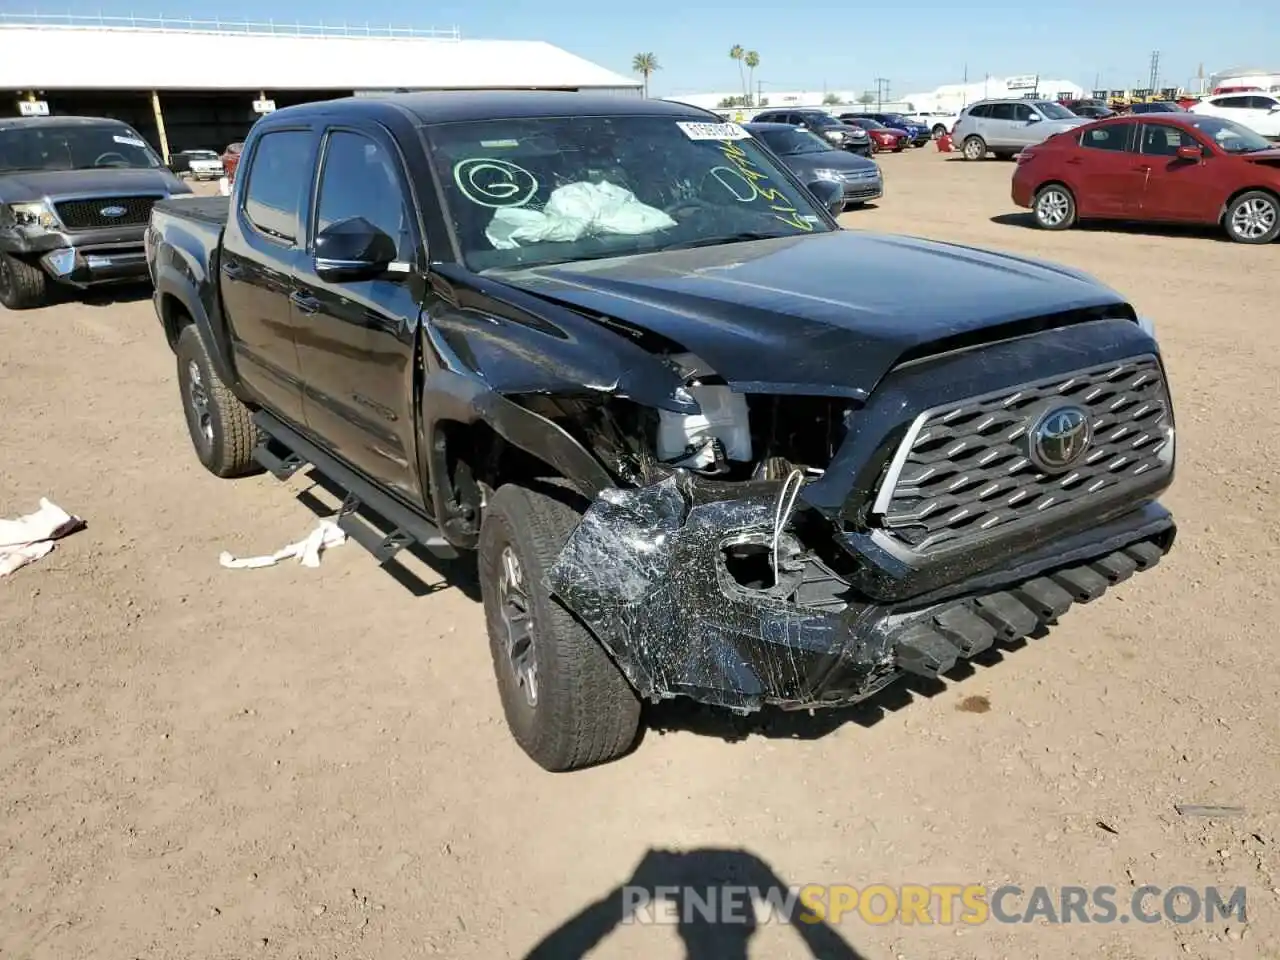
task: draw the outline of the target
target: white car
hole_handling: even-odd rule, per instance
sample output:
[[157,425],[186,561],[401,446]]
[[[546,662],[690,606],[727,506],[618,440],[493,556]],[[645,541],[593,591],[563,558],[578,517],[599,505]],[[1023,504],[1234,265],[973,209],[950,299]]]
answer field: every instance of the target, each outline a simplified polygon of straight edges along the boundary
[[1265,137],[1275,139],[1280,138],[1280,95],[1259,92],[1223,94],[1206,98],[1190,107],[1190,112],[1203,115],[1233,120]]
[[935,112],[921,112],[905,114],[906,118],[929,128],[932,136],[936,139],[945,133],[950,133],[958,119],[958,113]]

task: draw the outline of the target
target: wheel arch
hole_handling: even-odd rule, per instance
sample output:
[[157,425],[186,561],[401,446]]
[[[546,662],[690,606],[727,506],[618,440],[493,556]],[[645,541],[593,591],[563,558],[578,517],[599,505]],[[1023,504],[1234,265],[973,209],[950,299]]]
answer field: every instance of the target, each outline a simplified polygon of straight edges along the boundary
[[1245,194],[1252,192],[1260,192],[1268,194],[1275,199],[1280,206],[1280,189],[1272,185],[1251,185],[1234,190],[1223,203],[1219,211],[1218,224],[1224,224],[1227,212],[1235,201]]

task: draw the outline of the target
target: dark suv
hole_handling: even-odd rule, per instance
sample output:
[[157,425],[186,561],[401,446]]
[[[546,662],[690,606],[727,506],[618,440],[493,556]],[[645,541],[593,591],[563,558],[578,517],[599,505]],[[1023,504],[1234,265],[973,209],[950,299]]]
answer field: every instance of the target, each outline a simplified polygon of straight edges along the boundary
[[801,127],[812,131],[837,147],[864,156],[870,156],[874,150],[871,138],[865,130],[847,125],[825,111],[815,108],[811,109],[768,110],[757,114],[752,118],[752,123],[775,123]]
[[83,289],[100,283],[147,279],[144,237],[152,206],[157,200],[192,192],[170,171],[137,132],[120,121],[99,118],[40,117],[0,119],[0,303],[10,309],[33,308],[47,303],[52,282]]

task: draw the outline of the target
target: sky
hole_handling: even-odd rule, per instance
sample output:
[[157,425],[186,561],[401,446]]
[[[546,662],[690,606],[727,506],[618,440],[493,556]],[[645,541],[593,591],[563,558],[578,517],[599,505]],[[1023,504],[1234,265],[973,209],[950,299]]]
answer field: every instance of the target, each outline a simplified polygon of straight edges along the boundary
[[1031,8],[1017,0],[987,0],[978,6],[933,0],[906,0],[872,9],[820,0],[704,2],[691,6],[676,0],[612,3],[584,0],[453,0],[413,5],[379,0],[219,0],[213,7],[152,0],[41,3],[37,0],[0,0],[0,11],[86,14],[211,17],[334,23],[370,21],[384,25],[459,28],[463,37],[482,39],[541,39],[626,75],[635,53],[654,53],[661,68],[651,79],[652,96],[741,90],[738,67],[727,55],[734,43],[759,53],[761,64],[755,75],[764,90],[874,90],[876,77],[889,80],[889,96],[928,91],[941,84],[993,76],[1032,75],[1072,81],[1087,89],[1147,87],[1152,51],[1160,51],[1160,86],[1190,86],[1202,63],[1206,74],[1240,65],[1280,70],[1280,4],[1224,0],[1209,7],[1184,0],[1150,6],[1093,0]]

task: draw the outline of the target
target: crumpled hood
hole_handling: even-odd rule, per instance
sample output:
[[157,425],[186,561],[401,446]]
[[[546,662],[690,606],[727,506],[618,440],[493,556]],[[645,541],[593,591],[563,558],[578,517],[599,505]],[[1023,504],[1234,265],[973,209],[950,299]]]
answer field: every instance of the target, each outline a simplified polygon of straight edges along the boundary
[[101,168],[97,169],[74,170],[26,171],[11,173],[0,172],[0,200],[11,203],[35,201],[47,196],[55,197],[85,195],[118,195],[123,196],[158,193],[189,193],[189,189],[169,171],[162,168],[138,169]]
[[824,234],[750,242],[493,273],[499,282],[661,335],[700,357],[740,391],[866,396],[904,353],[929,342],[1027,318],[1125,302],[1118,294],[1079,271],[1008,255],[922,239],[842,231]]

